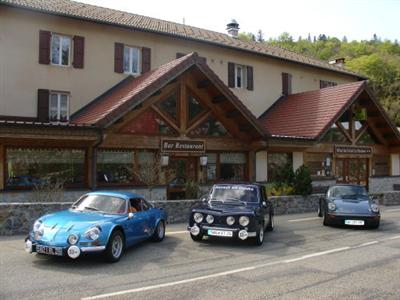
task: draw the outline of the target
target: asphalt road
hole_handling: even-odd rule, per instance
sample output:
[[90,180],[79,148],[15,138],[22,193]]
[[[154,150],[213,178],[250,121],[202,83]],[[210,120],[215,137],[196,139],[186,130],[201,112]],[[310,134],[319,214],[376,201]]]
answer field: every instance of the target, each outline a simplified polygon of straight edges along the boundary
[[127,251],[119,263],[113,264],[104,263],[98,256],[76,260],[30,255],[23,250],[23,237],[0,237],[0,299],[164,299],[362,299],[400,299],[400,207],[386,207],[382,213],[381,227],[377,230],[324,227],[316,214],[277,216],[275,222],[275,231],[266,235],[264,246],[256,247],[248,243],[208,240],[198,243],[193,242],[185,230],[185,224],[169,226],[166,239],[160,243],[146,242]]

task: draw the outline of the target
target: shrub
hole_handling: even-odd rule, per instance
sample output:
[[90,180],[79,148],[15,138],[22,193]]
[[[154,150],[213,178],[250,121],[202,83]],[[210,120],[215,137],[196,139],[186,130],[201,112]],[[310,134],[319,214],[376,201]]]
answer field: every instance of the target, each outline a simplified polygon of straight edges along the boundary
[[185,195],[186,199],[198,199],[200,192],[200,188],[199,184],[195,181],[191,180],[188,180],[185,185]]
[[304,196],[309,195],[312,193],[312,181],[309,169],[307,166],[303,165],[297,169],[295,173],[294,184],[294,190],[295,194]]

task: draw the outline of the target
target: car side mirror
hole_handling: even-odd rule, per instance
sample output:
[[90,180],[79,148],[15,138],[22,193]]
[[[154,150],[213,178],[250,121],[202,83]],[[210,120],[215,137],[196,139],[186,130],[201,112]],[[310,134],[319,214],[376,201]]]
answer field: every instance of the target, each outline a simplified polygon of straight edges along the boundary
[[267,203],[264,201],[263,200],[262,205],[263,207],[267,207]]
[[129,213],[128,214],[128,219],[133,219],[134,218],[134,214],[131,212]]

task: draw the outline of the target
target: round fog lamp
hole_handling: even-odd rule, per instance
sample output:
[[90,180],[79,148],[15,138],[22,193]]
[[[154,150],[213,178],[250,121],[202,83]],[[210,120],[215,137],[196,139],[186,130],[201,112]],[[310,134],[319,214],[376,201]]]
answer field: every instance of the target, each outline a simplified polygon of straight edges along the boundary
[[226,221],[228,225],[233,225],[235,222],[235,218],[232,216],[228,216],[230,217],[227,217]]
[[214,221],[214,217],[211,215],[207,215],[206,220],[208,224],[212,224]]
[[200,231],[200,228],[199,227],[195,225],[196,226],[193,226],[190,230],[191,234],[195,236],[199,235]]
[[69,235],[68,239],[68,243],[72,245],[75,245],[78,241],[78,236],[76,234],[72,234],[70,235]]
[[80,249],[76,246],[71,246],[70,248],[69,246],[67,253],[70,258],[75,259],[79,257],[80,253]]
[[27,241],[26,239],[25,246],[25,251],[29,253],[32,253],[32,242],[28,239]]
[[244,240],[248,238],[248,232],[246,230],[243,230],[239,231],[238,237],[242,240]]

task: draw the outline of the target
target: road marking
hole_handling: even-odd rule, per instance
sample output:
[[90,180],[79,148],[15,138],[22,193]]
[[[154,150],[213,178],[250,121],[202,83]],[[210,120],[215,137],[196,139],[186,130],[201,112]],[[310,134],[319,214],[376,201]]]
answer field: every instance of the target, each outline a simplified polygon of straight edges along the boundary
[[183,231],[174,231],[168,232],[167,230],[166,235],[173,235],[187,233],[189,232],[186,230]]
[[307,218],[293,219],[288,220],[288,222],[298,222],[307,221],[321,219],[318,217],[311,217]]
[[358,245],[358,247],[363,247],[376,244],[379,242],[377,241],[370,241],[372,242],[368,242]]
[[82,300],[93,300],[119,296],[141,292],[151,290],[174,286],[208,279],[230,275],[243,272],[251,271],[269,266],[285,263],[291,263],[315,257],[343,251],[351,249],[351,247],[343,247],[325,251],[313,253],[296,258],[292,259],[282,260],[277,261],[258,265],[221,272],[213,274],[196,277],[191,278],[183,280],[170,282],[154,285],[121,291],[87,297],[82,298]]
[[400,235],[396,235],[398,236],[393,236],[388,238],[382,239],[382,241],[386,240],[390,240],[399,239],[400,237]]

